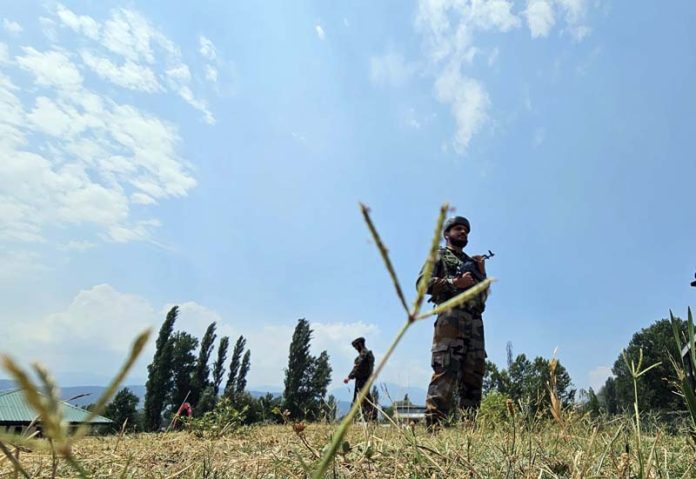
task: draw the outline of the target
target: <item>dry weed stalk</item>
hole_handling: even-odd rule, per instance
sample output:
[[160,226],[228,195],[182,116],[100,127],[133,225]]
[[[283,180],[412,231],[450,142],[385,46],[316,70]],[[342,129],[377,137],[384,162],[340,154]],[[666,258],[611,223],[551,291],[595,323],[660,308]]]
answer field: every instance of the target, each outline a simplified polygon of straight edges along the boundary
[[396,291],[397,296],[407,315],[407,319],[396,335],[388,349],[354,402],[350,410],[339,426],[312,475],[312,479],[321,479],[336,455],[343,440],[368,393],[371,389],[372,385],[391,356],[394,350],[408,329],[414,322],[452,309],[473,298],[488,289],[493,280],[487,279],[444,303],[424,313],[420,312],[425,296],[428,283],[431,277],[440,241],[440,237],[445,216],[450,206],[446,203],[441,206],[439,215],[437,219],[431,244],[412,308],[409,310],[399,281],[388,254],[388,250],[384,244],[371,219],[369,209],[366,205],[360,203],[360,208],[365,221],[378,248]]
[[19,385],[26,400],[37,413],[44,435],[49,441],[38,440],[33,437],[0,432],[0,449],[13,464],[16,471],[21,472],[26,478],[30,477],[26,471],[3,443],[43,450],[49,450],[52,455],[52,477],[56,477],[57,465],[57,456],[62,457],[83,479],[90,476],[73,455],[73,445],[90,431],[90,421],[102,412],[131,368],[142,351],[150,335],[150,329],[139,335],[133,343],[130,354],[121,368],[74,434],[70,436],[64,417],[58,386],[52,377],[42,365],[35,363],[33,368],[40,381],[41,387],[37,386],[26,371],[7,355],[0,356],[3,366]]

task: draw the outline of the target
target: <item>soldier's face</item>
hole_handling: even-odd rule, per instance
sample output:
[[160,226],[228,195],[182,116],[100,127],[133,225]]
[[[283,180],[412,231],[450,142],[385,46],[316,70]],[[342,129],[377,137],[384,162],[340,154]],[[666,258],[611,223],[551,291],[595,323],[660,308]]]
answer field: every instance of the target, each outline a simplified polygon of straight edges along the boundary
[[469,232],[465,225],[455,225],[448,230],[445,234],[445,237],[448,242],[453,245],[461,248],[465,247],[468,243],[468,236]]

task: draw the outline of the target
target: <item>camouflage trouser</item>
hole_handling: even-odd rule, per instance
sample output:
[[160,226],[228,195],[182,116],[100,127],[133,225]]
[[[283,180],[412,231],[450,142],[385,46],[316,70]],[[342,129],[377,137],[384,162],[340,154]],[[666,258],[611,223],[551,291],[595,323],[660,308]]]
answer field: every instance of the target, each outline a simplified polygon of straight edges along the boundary
[[485,348],[482,315],[461,309],[454,309],[438,316],[435,326],[432,350],[432,367],[434,372],[429,386],[426,402],[426,422],[430,425],[441,421],[459,408],[470,411],[478,408],[481,402],[483,377],[485,369]]
[[[362,414],[364,419],[368,421],[377,420],[377,410],[374,404],[374,399],[370,391],[361,405]],[[369,378],[359,379],[355,378],[355,387],[354,391],[353,402],[355,402],[361,390],[367,382]]]

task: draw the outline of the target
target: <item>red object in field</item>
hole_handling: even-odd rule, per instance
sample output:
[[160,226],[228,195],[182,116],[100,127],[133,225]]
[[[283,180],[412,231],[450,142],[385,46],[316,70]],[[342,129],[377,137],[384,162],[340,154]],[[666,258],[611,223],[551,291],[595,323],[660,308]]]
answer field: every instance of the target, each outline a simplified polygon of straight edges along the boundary
[[192,408],[189,402],[184,402],[180,407],[177,412],[177,416],[181,416],[185,414],[188,418],[192,416]]

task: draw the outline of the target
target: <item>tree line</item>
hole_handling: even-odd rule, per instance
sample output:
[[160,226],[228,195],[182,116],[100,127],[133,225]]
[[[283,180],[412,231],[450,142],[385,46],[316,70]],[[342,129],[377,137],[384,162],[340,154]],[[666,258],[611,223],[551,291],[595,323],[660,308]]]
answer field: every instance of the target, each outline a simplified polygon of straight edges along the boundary
[[[211,367],[210,362],[217,336],[215,321],[209,325],[200,341],[188,332],[174,330],[179,311],[175,305],[168,313],[159,331],[153,359],[148,368],[144,405],[141,411],[136,408],[140,399],[127,388],[120,390],[106,409],[105,415],[114,421],[115,427],[120,429],[125,422],[129,430],[158,431],[168,426],[184,402],[190,405],[194,416],[201,416],[212,410],[222,401],[243,413],[245,423],[282,421],[284,414],[295,419],[317,420],[321,418],[334,419],[336,409],[335,397],[326,395],[332,371],[327,351],[322,351],[317,357],[311,354],[310,349],[313,332],[306,318],[299,319],[295,328],[290,346],[282,396],[269,393],[255,398],[246,390],[248,373],[251,367],[251,351],[246,348],[246,338],[240,336],[234,345],[229,363],[226,368],[230,339],[227,335],[220,338],[215,359]],[[227,380],[222,388],[226,373]]]

